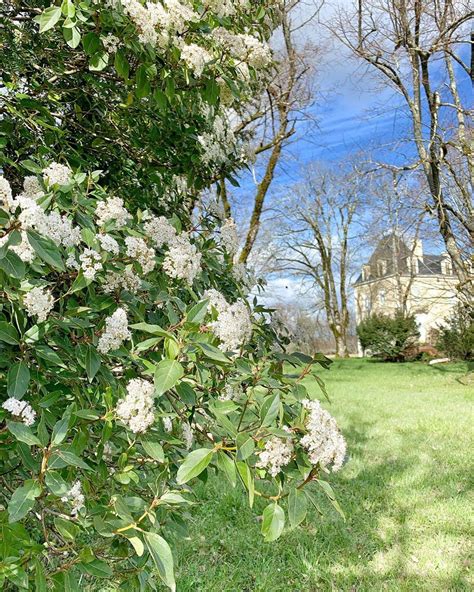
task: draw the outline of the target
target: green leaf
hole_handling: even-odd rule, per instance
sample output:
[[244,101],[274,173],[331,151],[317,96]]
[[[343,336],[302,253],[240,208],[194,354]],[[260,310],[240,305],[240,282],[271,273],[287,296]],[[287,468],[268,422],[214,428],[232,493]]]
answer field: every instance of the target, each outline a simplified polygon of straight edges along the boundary
[[250,457],[253,453],[255,448],[255,443],[253,438],[244,433],[240,433],[237,438],[237,446],[238,450],[237,455],[237,460],[241,461],[246,459]]
[[207,309],[210,300],[206,299],[199,302],[192,307],[188,312],[186,318],[187,322],[200,324],[203,321],[206,315]]
[[177,474],[177,484],[184,484],[201,473],[209,464],[211,462],[214,450],[205,448],[203,448],[191,452],[186,458],[180,467]]
[[35,352],[38,357],[47,361],[55,365],[60,366],[67,369],[67,366],[56,352],[50,347],[44,344],[35,346]]
[[17,279],[22,279],[25,274],[25,265],[21,259],[13,251],[9,250],[4,258],[0,258],[0,269],[4,271],[7,275]]
[[196,345],[200,348],[205,356],[210,359],[217,362],[227,363],[231,363],[231,360],[219,349],[209,344],[205,343],[197,343]]
[[19,336],[17,330],[9,323],[1,320],[0,325],[0,340],[11,345],[15,345],[19,344]]
[[60,251],[56,244],[50,239],[39,234],[32,230],[28,230],[27,233],[28,241],[36,253],[43,261],[51,266],[55,269],[61,271],[66,271],[62,260]]
[[235,487],[237,482],[236,475],[236,469],[235,465],[233,461],[226,453],[222,451],[218,451],[217,456],[217,463],[218,469],[222,471],[226,476],[232,486]]
[[119,49],[115,55],[114,64],[117,74],[126,80],[128,80],[129,74],[130,69],[128,61],[122,49]]
[[7,392],[10,397],[14,397],[20,400],[27,391],[30,378],[30,373],[27,364],[24,362],[19,362],[12,365],[8,371],[7,384]]
[[89,382],[92,382],[100,367],[101,363],[101,359],[97,352],[96,348],[90,345],[86,349],[85,360],[86,371],[88,378]]
[[20,441],[25,443],[30,446],[41,446],[40,440],[35,436],[30,428],[24,424],[19,422],[7,421],[6,423],[9,431],[14,435],[16,439]]
[[145,532],[144,535],[146,545],[151,556],[158,570],[159,575],[163,582],[169,587],[172,592],[176,592],[176,586],[174,576],[174,568],[173,557],[169,546],[165,539],[155,533]]
[[63,35],[67,45],[74,49],[78,47],[81,41],[81,36],[79,31],[75,26],[71,27],[63,28]]
[[65,465],[74,466],[87,470],[92,470],[90,466],[87,464],[79,457],[75,454],[69,451],[58,449],[51,457],[49,465],[50,468],[61,468]]
[[144,545],[142,541],[139,537],[127,537],[129,541],[132,545],[137,555],[140,557],[143,555],[144,551]]
[[249,502],[250,507],[253,507],[255,491],[255,485],[253,476],[251,471],[247,463],[241,461],[235,463],[239,474],[247,490],[248,490]]
[[45,481],[46,485],[51,492],[55,495],[59,497],[63,496],[70,488],[65,480],[61,476],[57,471],[51,470],[47,470],[45,477]]
[[293,528],[299,525],[305,519],[307,511],[307,499],[303,492],[295,487],[290,490],[288,498],[288,514],[290,523]]
[[81,570],[95,577],[100,578],[110,578],[113,574],[112,570],[106,562],[96,559],[92,561],[79,563],[78,566]]
[[262,423],[262,426],[268,426],[272,424],[276,418],[278,414],[280,406],[280,398],[279,393],[274,394],[276,395],[266,397],[263,403],[261,408],[260,415]]
[[58,445],[63,442],[67,434],[69,425],[70,417],[70,412],[66,412],[62,418],[56,423],[53,429],[51,441],[53,445]]
[[82,39],[82,43],[85,53],[90,56],[96,53],[99,49],[101,45],[99,36],[93,32],[88,32]]
[[10,523],[18,521],[25,517],[28,512],[33,508],[36,499],[41,493],[41,488],[37,482],[32,480],[26,480],[24,484],[15,490],[10,500],[8,505],[9,521]]
[[101,71],[105,69],[108,63],[109,55],[107,52],[100,52],[102,53],[97,53],[90,58],[89,65],[89,70],[94,71]]
[[45,572],[43,567],[40,561],[36,559],[35,564],[35,576],[34,583],[35,587],[34,588],[35,592],[48,592]]
[[329,500],[331,504],[345,521],[345,515],[342,509],[337,501],[334,493],[329,483],[323,480],[317,479],[315,480],[323,490]]
[[184,376],[184,369],[180,363],[175,360],[161,360],[157,365],[154,377],[155,391],[155,395],[160,395],[169,390]]
[[151,91],[150,81],[149,81],[146,68],[143,64],[137,68],[136,75],[136,94],[138,98],[143,98],[149,95]]
[[165,458],[163,449],[160,443],[155,441],[149,440],[148,438],[142,437],[141,440],[142,445],[146,453],[152,458],[162,463],[164,462]]
[[285,517],[283,509],[276,503],[271,503],[263,510],[263,517],[261,531],[266,542],[272,542],[279,538],[283,530],[285,522]]
[[39,15],[33,19],[36,22],[40,25],[39,29],[39,33],[43,33],[49,30],[54,27],[61,17],[61,7],[57,6],[51,6],[46,9]]
[[167,331],[163,329],[158,325],[150,324],[144,322],[135,324],[129,326],[132,329],[141,331],[155,335],[166,337],[175,338],[172,334]]

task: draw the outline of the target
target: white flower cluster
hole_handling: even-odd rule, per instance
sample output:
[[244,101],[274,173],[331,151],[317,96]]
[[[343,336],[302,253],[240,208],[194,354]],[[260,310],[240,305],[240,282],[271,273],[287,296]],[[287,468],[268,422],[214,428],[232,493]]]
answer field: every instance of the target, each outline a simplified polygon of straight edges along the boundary
[[218,318],[210,324],[217,337],[221,340],[220,348],[225,351],[233,351],[238,349],[251,337],[252,331],[252,322],[248,307],[242,299],[230,305],[226,300],[224,296],[215,290],[210,290],[205,293],[206,297],[210,299],[211,305],[218,311]]
[[212,130],[204,133],[198,136],[198,140],[203,149],[202,159],[204,163],[208,164],[212,162],[219,163],[226,162],[230,153],[234,150],[236,141],[235,135],[229,122],[221,115],[217,115],[214,120]]
[[114,35],[113,34],[109,34],[104,37],[100,38],[103,44],[106,51],[110,54],[112,54],[116,52],[120,44],[120,39]]
[[184,441],[186,449],[188,450],[192,447],[194,440],[194,433],[189,423],[185,422],[184,422],[182,426],[182,437]]
[[44,195],[44,193],[40,183],[36,176],[27,176],[24,180],[23,185],[24,193],[27,197],[31,197],[37,199],[38,199]]
[[101,247],[104,251],[108,252],[114,255],[119,255],[119,244],[111,235],[107,234],[96,234],[96,238],[99,242]]
[[32,316],[36,315],[39,323],[45,321],[49,313],[52,309],[54,305],[54,300],[51,291],[45,288],[35,287],[27,293],[24,298],[24,303],[28,315]]
[[224,247],[229,254],[234,255],[237,253],[239,245],[238,233],[237,232],[237,226],[232,218],[227,218],[222,225],[220,229],[221,237],[221,241]]
[[60,186],[69,184],[71,180],[72,172],[68,166],[59,163],[53,162],[42,171],[43,179],[48,186],[60,185]]
[[325,410],[321,406],[318,400],[313,401],[305,399],[302,403],[305,409],[309,410],[309,415],[306,422],[306,428],[309,432],[301,440],[301,444],[308,452],[309,460],[313,465],[320,464],[326,467],[332,464],[332,471],[337,471],[342,467],[346,452],[346,442],[339,430],[335,419]]
[[220,18],[234,15],[238,9],[244,9],[249,7],[249,0],[204,0],[202,2],[206,9],[210,10]]
[[137,433],[146,431],[154,421],[154,402],[153,398],[154,392],[154,385],[145,380],[136,378],[130,380],[127,386],[127,395],[117,403],[116,410],[116,414],[118,419],[128,426],[132,432]]
[[[166,47],[170,41],[170,36],[184,31],[187,23],[191,21],[195,21],[199,20],[199,16],[192,10],[187,2],[182,2],[178,0],[163,0],[163,3],[148,1],[145,5],[136,0],[119,0],[124,11],[129,17],[135,25],[139,33],[138,37],[140,42],[144,44],[158,45],[162,47]],[[118,0],[113,0],[110,2],[113,6],[118,4]]]
[[133,259],[136,259],[140,265],[144,274],[147,274],[153,270],[155,266],[155,260],[156,254],[154,249],[148,247],[146,243],[142,238],[132,237],[126,237],[125,241],[127,249],[127,255]]
[[113,272],[108,272],[105,283],[103,287],[104,292],[111,293],[117,290],[125,290],[133,294],[138,293],[142,286],[142,279],[130,269],[126,268],[119,273]]
[[81,262],[81,267],[83,271],[85,278],[93,280],[97,272],[103,269],[101,261],[101,255],[96,251],[92,249],[85,249],[83,253],[78,257]]
[[176,236],[176,230],[164,216],[157,217],[155,216],[149,219],[144,225],[144,231],[151,239],[157,248],[161,248],[165,244],[170,243]]
[[35,197],[20,195],[14,204],[15,208],[20,206],[21,212],[18,217],[22,229],[27,230],[33,228],[40,234],[53,240],[57,245],[61,245],[65,247],[71,247],[80,243],[81,239],[80,228],[73,225],[66,215],[62,215],[55,211],[48,214],[37,203]]
[[113,314],[106,319],[105,324],[105,330],[99,339],[97,348],[101,353],[105,354],[112,350],[116,350],[121,346],[123,342],[131,338],[131,333],[128,328],[128,321],[126,311],[122,308],[118,308]]
[[163,427],[166,433],[171,433],[173,428],[172,419],[169,417],[163,417],[162,419],[163,423]]
[[22,421],[25,425],[29,426],[33,425],[36,417],[36,413],[29,404],[24,401],[19,400],[13,397],[9,397],[2,405],[2,408],[10,412],[14,416]]
[[163,262],[163,270],[172,278],[185,280],[190,286],[194,279],[201,269],[201,261],[202,255],[197,249],[195,245],[190,242],[189,237],[186,233],[182,233],[174,238],[169,245],[169,249]]
[[200,46],[194,43],[183,45],[181,49],[181,58],[188,67],[193,73],[196,78],[199,78],[202,74],[207,63],[211,62],[213,60],[213,56],[206,50]]
[[9,249],[17,254],[21,260],[27,263],[31,263],[35,257],[35,252],[28,240],[27,235],[25,231],[21,231],[21,242],[17,245],[10,246]]
[[77,480],[73,485],[69,491],[61,498],[61,501],[65,503],[71,503],[72,505],[71,515],[74,516],[78,513],[81,508],[85,507],[85,497],[82,491],[81,481]]
[[293,452],[293,446],[291,438],[285,439],[276,437],[272,437],[265,443],[265,447],[263,451],[257,453],[259,460],[256,464],[256,467],[266,469],[271,476],[274,477],[281,471],[282,467],[288,465],[291,460]]
[[267,44],[262,42],[254,36],[247,34],[234,34],[221,26],[213,31],[213,35],[217,42],[219,43],[235,58],[242,61],[256,69],[268,67],[272,60],[271,48]]
[[114,221],[117,228],[120,228],[126,225],[131,218],[130,214],[123,205],[124,203],[122,199],[117,197],[108,197],[106,201],[102,201],[97,204],[95,212],[97,217],[97,222],[100,227],[110,221]]
[[242,393],[242,389],[240,384],[233,384],[227,383],[222,390],[222,391],[218,398],[223,401],[236,400],[240,397]]
[[12,196],[12,192],[10,184],[7,179],[6,180],[3,175],[0,178],[0,208],[8,211],[11,206]]

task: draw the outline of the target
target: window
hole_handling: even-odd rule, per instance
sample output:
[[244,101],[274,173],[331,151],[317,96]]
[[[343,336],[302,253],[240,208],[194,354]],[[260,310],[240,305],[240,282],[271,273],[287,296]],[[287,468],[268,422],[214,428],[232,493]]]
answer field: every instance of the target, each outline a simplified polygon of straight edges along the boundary
[[378,301],[379,305],[384,306],[385,304],[385,297],[386,295],[385,290],[381,290],[378,295]]
[[386,275],[387,271],[387,261],[385,260],[379,260],[377,263],[377,268],[379,277],[380,276],[382,276]]
[[370,312],[371,307],[370,298],[369,296],[365,296],[364,299],[363,304],[365,313],[369,314]]

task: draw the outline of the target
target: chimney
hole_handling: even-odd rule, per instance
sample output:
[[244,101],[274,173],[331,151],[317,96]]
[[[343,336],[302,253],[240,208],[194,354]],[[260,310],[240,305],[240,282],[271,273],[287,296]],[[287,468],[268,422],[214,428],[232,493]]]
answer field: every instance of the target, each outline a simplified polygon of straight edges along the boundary
[[442,253],[441,266],[441,273],[444,275],[452,275],[452,265],[451,260],[447,252],[443,252],[445,253]]
[[366,281],[370,279],[370,275],[371,269],[370,265],[366,264],[362,266],[362,277],[363,281]]
[[422,240],[420,239],[414,239],[413,243],[412,244],[412,250],[414,258],[419,259],[423,259],[423,247]]

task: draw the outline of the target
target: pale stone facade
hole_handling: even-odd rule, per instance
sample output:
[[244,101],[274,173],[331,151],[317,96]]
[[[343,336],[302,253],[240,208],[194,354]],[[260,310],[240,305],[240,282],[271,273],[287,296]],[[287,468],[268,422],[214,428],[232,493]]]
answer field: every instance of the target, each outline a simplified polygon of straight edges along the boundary
[[362,268],[362,273],[354,285],[355,291],[356,324],[371,314],[382,314],[393,315],[398,310],[403,310],[408,314],[414,314],[419,327],[420,334],[419,343],[433,343],[438,329],[450,315],[458,301],[456,288],[458,281],[452,270],[451,262],[447,254],[437,255],[424,254],[422,242],[417,240],[408,247],[404,241],[394,233],[381,239],[370,259]]

